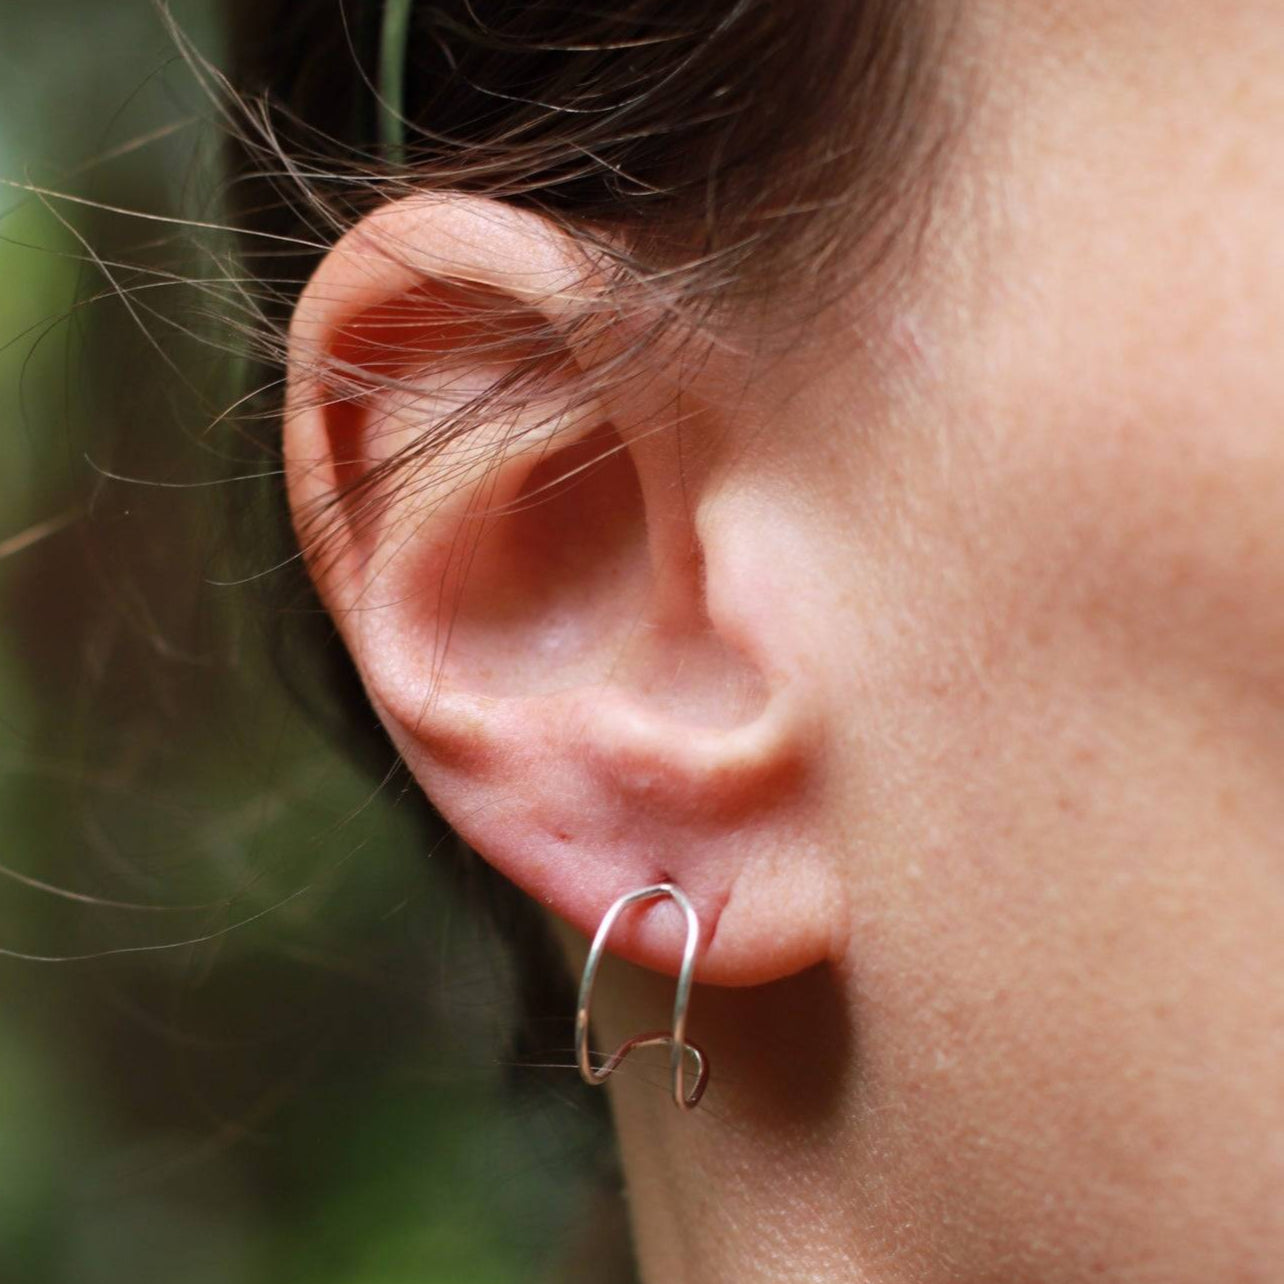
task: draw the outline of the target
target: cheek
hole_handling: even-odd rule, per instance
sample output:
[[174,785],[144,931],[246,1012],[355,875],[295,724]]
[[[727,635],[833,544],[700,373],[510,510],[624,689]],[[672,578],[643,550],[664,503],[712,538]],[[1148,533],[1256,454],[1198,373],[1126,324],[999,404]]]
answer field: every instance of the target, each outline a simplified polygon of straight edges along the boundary
[[[1011,147],[984,179],[994,209],[976,235],[973,267],[949,283],[953,321],[939,327],[933,402],[940,412],[916,456],[928,492],[920,498],[943,523],[988,542],[970,561],[983,585],[1035,632],[1079,630],[1083,646],[1104,646],[1138,680],[1226,684],[1216,695],[1233,699],[1246,683],[1277,729],[1284,696],[1284,255],[1284,143],[1272,124],[1284,102],[1276,88],[1283,27],[1239,29],[1229,24],[1215,48],[1194,40],[1178,65],[1144,47],[1132,51],[1130,75],[1116,78],[1077,70],[1064,85],[1029,87],[1012,119],[999,112],[988,127]],[[1193,5],[1165,32],[1178,46],[1182,20],[1208,22]],[[1188,75],[1190,98],[1171,92]]]
[[1047,397],[1021,400],[971,438],[956,424],[904,469],[898,520],[866,533],[865,556],[878,564],[877,586],[848,611],[849,708],[858,709],[833,803],[858,867],[851,968],[871,1001],[866,1040],[895,1158],[908,1184],[939,1192],[963,1190],[978,1262],[1002,1248],[1043,1280],[1072,1279],[1095,1263],[1117,1279],[1183,1244],[1187,1260],[1163,1279],[1215,1279],[1226,1262],[1260,1254],[1284,1200],[1284,1102],[1279,1065],[1284,1064],[1284,861],[1284,710],[1281,545],[1268,537],[1279,458],[1239,457],[1226,438],[1184,442]]
[[1207,110],[1174,129],[1170,76],[1153,112],[1056,80],[1012,129],[1011,172],[1001,180],[1005,227],[942,282],[891,358],[901,379],[879,405],[869,377],[827,378],[790,406],[797,526],[789,556],[797,669],[815,676],[832,711],[829,788],[815,817],[818,841],[847,859],[852,911],[847,973],[863,1005],[858,1021],[874,1182],[907,1195],[896,1235],[970,1279],[1274,1279],[1284,1195],[1284,859],[1284,362],[1284,246],[1277,129],[1227,145],[1198,135]]
[[[1216,1278],[1226,1262],[1259,1258],[1284,1203],[1284,1105],[1279,1068],[1284,1062],[1284,862],[1283,549],[1269,534],[1284,457],[1237,449],[1230,435],[1174,435],[1076,401],[1071,388],[1062,402],[1019,394],[1008,407],[993,406],[981,432],[962,422],[865,456],[807,540],[833,629],[807,637],[807,658],[829,688],[838,728],[822,826],[828,846],[848,855],[854,907],[848,970],[868,1005],[860,1030],[869,1081],[872,1146],[892,1187],[917,1192],[915,1220],[933,1248],[981,1263],[1008,1260],[1043,1281],[1151,1270],[1179,1243],[1186,1259],[1154,1276],[1174,1281]],[[924,1216],[937,1200],[964,1214],[946,1226]]]
[[[1233,303],[1218,296],[1226,277],[1185,255],[1166,276],[1150,261],[1091,261],[1070,241],[1065,261],[1044,259],[1031,289],[970,317],[968,332],[934,355],[940,395],[870,432],[843,465],[831,450],[808,481],[816,505],[793,564],[813,564],[807,600],[824,596],[834,628],[808,652],[845,710],[823,825],[853,864],[851,976],[869,1004],[863,1031],[878,1148],[904,1187],[964,1204],[966,1226],[922,1232],[991,1263],[1003,1252],[1041,1280],[1081,1278],[1090,1268],[1179,1280],[1222,1278],[1228,1263],[1262,1261],[1284,1205],[1284,986],[1284,860],[1284,375],[1270,355],[1274,303],[1242,280]],[[833,415],[828,436],[852,431]]]

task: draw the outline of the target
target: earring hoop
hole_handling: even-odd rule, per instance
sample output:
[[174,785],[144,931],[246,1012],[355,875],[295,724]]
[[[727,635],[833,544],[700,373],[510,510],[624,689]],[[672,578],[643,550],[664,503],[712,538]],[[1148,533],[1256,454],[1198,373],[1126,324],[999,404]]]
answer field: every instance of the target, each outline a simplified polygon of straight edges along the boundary
[[[613,903],[602,920],[590,948],[579,991],[575,1031],[577,1064],[582,1078],[593,1087],[602,1085],[633,1050],[640,1047],[668,1044],[671,1050],[672,1097],[678,1108],[686,1112],[698,1104],[707,1086],[709,1074],[708,1060],[700,1048],[686,1040],[685,1030],[696,955],[699,943],[699,921],[691,902],[682,890],[672,883],[660,883],[623,895]],[[621,913],[631,906],[663,897],[671,898],[681,910],[686,921],[686,937],[676,988],[671,1032],[648,1032],[627,1040],[596,1070],[591,1063],[588,1043],[591,999],[598,969],[610,932]],[[695,1081],[689,1092],[686,1087],[686,1054],[692,1054],[696,1069]]]

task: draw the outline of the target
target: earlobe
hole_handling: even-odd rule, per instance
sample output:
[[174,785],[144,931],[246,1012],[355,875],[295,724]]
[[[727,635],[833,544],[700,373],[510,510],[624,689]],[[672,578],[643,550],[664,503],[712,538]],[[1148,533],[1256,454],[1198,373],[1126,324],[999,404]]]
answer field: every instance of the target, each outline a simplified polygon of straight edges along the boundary
[[[778,833],[809,773],[815,732],[797,687],[752,636],[752,603],[728,603],[721,569],[735,540],[730,530],[712,562],[705,510],[717,502],[682,436],[713,413],[695,388],[652,368],[646,380],[595,379],[606,344],[583,344],[582,312],[600,308],[601,284],[574,247],[536,216],[465,197],[401,203],[352,233],[332,251],[299,303],[285,438],[292,502],[310,564],[379,714],[410,767],[446,817],[489,862],[586,935],[621,893],[670,879],[684,887],[707,927],[701,979],[730,984],[757,984],[819,962],[829,948],[829,916],[813,912],[827,893],[799,894],[812,873],[801,865],[782,875]],[[644,910],[612,942],[613,950],[653,968],[676,970],[683,940],[677,917]]]

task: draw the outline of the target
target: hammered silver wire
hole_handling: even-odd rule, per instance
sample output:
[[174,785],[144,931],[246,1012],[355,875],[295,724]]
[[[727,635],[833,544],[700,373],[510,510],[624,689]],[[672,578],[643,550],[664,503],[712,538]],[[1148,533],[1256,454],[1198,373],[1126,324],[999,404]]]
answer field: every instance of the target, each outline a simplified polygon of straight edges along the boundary
[[[694,1107],[703,1095],[708,1079],[708,1062],[701,1050],[686,1040],[685,1034],[695,961],[699,943],[699,921],[689,898],[675,885],[667,882],[649,886],[621,896],[611,906],[602,920],[590,948],[579,990],[575,1033],[577,1062],[581,1076],[590,1085],[601,1086],[635,1048],[667,1042],[671,1050],[672,1097],[679,1109],[686,1111]],[[622,912],[632,905],[669,896],[678,906],[686,920],[686,937],[676,988],[671,1031],[639,1035],[626,1041],[596,1070],[591,1063],[588,1043],[592,994],[597,972],[612,928]],[[696,1082],[689,1093],[686,1088],[686,1055],[689,1050],[697,1064]]]

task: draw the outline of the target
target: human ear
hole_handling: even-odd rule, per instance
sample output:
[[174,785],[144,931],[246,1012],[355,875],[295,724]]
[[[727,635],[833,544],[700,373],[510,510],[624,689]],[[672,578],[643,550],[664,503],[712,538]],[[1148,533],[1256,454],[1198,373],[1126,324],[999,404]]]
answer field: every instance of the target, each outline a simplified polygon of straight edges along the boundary
[[[304,555],[377,711],[403,758],[448,821],[482,855],[542,904],[588,935],[617,896],[648,884],[672,879],[691,897],[702,922],[701,980],[731,985],[769,982],[827,957],[835,902],[821,863],[794,852],[793,812],[816,764],[815,726],[802,685],[773,649],[771,621],[780,604],[761,592],[752,559],[769,553],[770,522],[728,482],[715,445],[726,438],[735,406],[710,364],[694,371],[667,337],[636,354],[645,308],[627,318],[608,307],[603,273],[568,235],[541,217],[478,197],[412,197],[372,212],[330,251],[301,296],[291,328],[285,450],[291,504]],[[684,942],[681,918],[663,905],[628,915],[610,941],[613,951],[648,967],[675,972]]]

